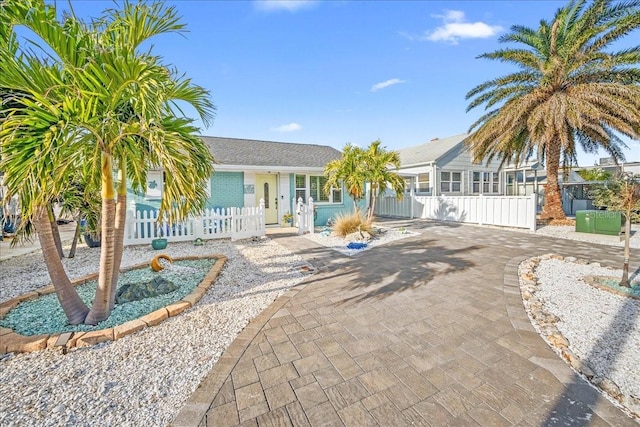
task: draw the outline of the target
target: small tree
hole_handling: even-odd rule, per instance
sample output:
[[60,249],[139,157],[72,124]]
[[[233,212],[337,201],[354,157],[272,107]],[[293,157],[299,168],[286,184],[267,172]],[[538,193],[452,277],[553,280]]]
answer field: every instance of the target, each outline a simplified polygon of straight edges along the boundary
[[630,287],[629,276],[630,241],[631,223],[632,215],[637,215],[640,210],[640,174],[623,173],[611,179],[604,185],[596,187],[592,192],[593,202],[594,206],[605,207],[609,210],[621,212],[625,219],[625,240],[624,255],[623,274],[619,286]]
[[363,152],[365,168],[365,177],[370,186],[369,200],[367,211],[367,220],[371,221],[373,219],[376,201],[377,197],[384,193],[387,188],[391,187],[394,191],[398,200],[402,200],[405,187],[405,182],[403,178],[396,173],[393,169],[397,170],[400,166],[400,157],[398,151],[387,151],[384,147],[380,147],[382,141],[376,140],[371,143],[367,149]]
[[361,148],[351,144],[347,144],[344,148],[341,158],[332,161],[325,165],[324,172],[327,179],[324,189],[325,192],[330,192],[332,188],[340,188],[343,182],[347,192],[353,200],[354,206],[354,212],[358,212],[358,201],[364,197],[364,184],[366,180],[363,160],[363,151]]

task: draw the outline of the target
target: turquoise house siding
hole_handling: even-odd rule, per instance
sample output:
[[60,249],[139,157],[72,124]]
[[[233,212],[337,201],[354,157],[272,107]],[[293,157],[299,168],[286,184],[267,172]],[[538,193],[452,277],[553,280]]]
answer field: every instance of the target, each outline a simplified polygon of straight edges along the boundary
[[206,205],[207,208],[232,207],[244,207],[244,172],[216,172],[211,179],[211,196]]

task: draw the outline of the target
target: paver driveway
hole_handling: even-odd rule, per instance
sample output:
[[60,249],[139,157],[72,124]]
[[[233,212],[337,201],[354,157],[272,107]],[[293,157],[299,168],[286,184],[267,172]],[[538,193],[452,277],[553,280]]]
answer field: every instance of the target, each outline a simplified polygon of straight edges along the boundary
[[[278,299],[241,333],[181,411],[173,425],[234,426],[294,426],[515,425],[638,425],[594,390],[559,359],[531,327],[521,302],[516,271],[521,259],[550,252],[600,261],[603,265],[620,266],[621,248],[535,236],[506,230],[414,220],[405,224],[421,234],[381,246],[349,258],[299,237],[272,235],[320,268],[319,272]],[[632,266],[640,263],[636,254],[632,254]]]

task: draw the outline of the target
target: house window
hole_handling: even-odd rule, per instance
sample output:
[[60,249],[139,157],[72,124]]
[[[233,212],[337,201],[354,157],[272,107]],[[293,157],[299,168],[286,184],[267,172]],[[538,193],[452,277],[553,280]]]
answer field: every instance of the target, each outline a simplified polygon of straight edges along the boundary
[[308,188],[307,185],[307,175],[295,175],[295,194],[296,202],[300,197],[305,204],[307,201],[307,194],[317,203],[342,203],[342,188],[332,188],[330,192],[327,192],[323,189],[328,179],[324,176],[308,176]]
[[295,175],[295,199],[296,203],[301,197],[303,202],[306,202],[306,176],[304,175]]
[[499,192],[499,173],[495,172],[472,172],[472,178],[471,187],[472,193],[478,194],[480,193],[484,194],[497,193]]
[[461,192],[461,182],[462,172],[441,172],[440,176],[441,180],[440,179],[441,192],[445,193],[448,192]]
[[421,193],[426,193],[430,192],[430,177],[429,173],[423,173],[425,174],[420,174],[417,176],[416,187],[416,192]]

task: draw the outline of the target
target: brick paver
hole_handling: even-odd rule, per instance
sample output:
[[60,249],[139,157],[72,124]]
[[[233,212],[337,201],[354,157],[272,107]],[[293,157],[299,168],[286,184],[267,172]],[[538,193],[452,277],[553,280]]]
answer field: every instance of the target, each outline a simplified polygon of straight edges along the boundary
[[[348,258],[301,237],[272,235],[317,267],[319,272],[278,299],[240,334],[178,415],[173,425],[341,426],[466,425],[608,425],[615,426],[638,425],[583,381],[546,345],[530,324],[521,302],[516,269],[522,259],[551,252],[595,260],[605,265],[620,266],[622,249],[574,241],[558,240],[506,230],[422,221],[403,223],[420,234]],[[640,263],[634,252],[632,265]]]

